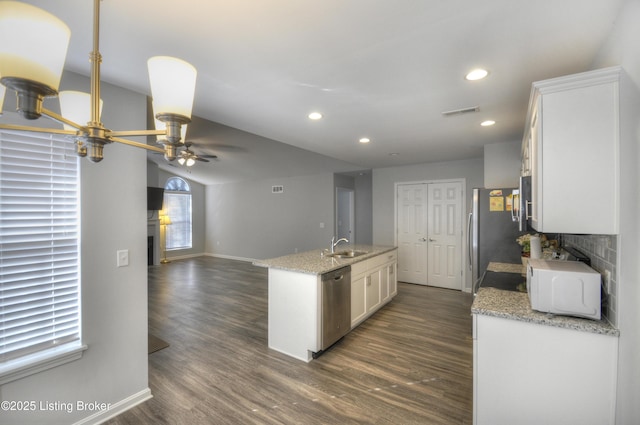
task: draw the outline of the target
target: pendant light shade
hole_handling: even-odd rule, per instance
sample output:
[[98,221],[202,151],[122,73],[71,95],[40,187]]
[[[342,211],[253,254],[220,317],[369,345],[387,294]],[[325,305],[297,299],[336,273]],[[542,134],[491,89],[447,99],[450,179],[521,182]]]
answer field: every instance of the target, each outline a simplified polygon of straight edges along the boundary
[[41,9],[25,3],[14,1],[0,1],[0,74],[3,79],[3,84],[8,85],[6,79],[18,78],[41,84],[54,91],[58,90],[70,37],[70,31],[67,25],[53,15]]
[[[0,122],[0,129],[46,132],[71,136],[75,141],[76,153],[94,162],[103,160],[103,147],[114,142],[165,154],[167,161],[175,160],[186,131],[185,125],[190,122],[195,89],[196,69],[182,60],[168,57],[156,57],[148,60],[152,94],[157,108],[155,118],[163,123],[157,130],[131,130],[115,131],[105,127],[101,121],[102,102],[101,97],[101,69],[102,57],[99,50],[100,18],[100,0],[93,0],[93,50],[89,53],[90,71],[90,94],[75,92],[64,92],[60,94],[61,114],[48,109],[43,106],[44,98],[57,96],[70,38],[70,30],[66,24],[46,11],[21,1],[0,0],[0,116],[5,88],[13,90],[16,95],[16,111],[23,119],[36,120],[43,116],[64,125],[64,129],[56,128],[44,129],[40,126],[19,126]],[[160,147],[127,139],[127,137],[154,136],[161,134]]]
[[[72,121],[81,125],[85,125],[91,121],[90,111],[91,103],[90,94],[77,91],[63,91],[59,93],[60,108],[62,115],[66,117]],[[100,101],[99,116],[101,116],[103,102],[101,98]],[[68,130],[73,130],[74,128],[66,124],[63,124],[64,128]]]
[[156,117],[169,114],[182,116],[190,120],[192,111],[197,71],[193,66],[186,62],[176,58],[164,56],[158,56],[148,59],[148,67],[150,80],[151,90]]

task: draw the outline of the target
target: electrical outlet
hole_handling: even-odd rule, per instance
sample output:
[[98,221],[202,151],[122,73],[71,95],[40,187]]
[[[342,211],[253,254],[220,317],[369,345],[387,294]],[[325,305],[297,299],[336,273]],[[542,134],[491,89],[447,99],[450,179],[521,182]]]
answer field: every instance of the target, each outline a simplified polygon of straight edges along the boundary
[[604,285],[605,291],[608,295],[610,293],[611,275],[611,271],[609,270],[605,270],[604,273]]
[[129,265],[129,251],[127,250],[118,250],[117,253],[117,267],[125,267]]

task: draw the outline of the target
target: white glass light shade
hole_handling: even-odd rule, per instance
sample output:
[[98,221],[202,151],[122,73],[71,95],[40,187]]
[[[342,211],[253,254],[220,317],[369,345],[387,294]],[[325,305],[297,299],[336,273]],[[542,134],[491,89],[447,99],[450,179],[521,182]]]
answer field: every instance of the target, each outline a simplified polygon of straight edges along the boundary
[[184,165],[185,161],[186,161],[184,157],[180,157],[178,160],[178,161],[180,165]]
[[197,72],[193,66],[186,62],[176,58],[164,56],[156,56],[148,59],[148,66],[150,82],[155,114],[176,114],[191,118]]
[[188,158],[186,161],[186,166],[188,166],[189,167],[194,165],[195,164],[195,160],[192,158]]
[[15,1],[0,1],[0,74],[4,77],[18,77],[35,81],[45,85],[57,91],[59,86],[70,37],[70,30],[66,24],[53,15],[32,5]]
[[[91,102],[90,95],[87,93],[76,91],[63,91],[59,93],[60,107],[62,116],[82,126],[86,126],[89,121],[91,121]],[[100,103],[100,107],[99,116],[101,116],[103,102],[101,98]],[[64,124],[64,128],[68,130],[75,129],[72,127]]]

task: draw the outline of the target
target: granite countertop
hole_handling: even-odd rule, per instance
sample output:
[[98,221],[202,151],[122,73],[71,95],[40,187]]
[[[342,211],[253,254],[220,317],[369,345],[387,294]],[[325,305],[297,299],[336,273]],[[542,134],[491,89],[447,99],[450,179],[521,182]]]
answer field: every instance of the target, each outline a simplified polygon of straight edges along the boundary
[[374,257],[381,254],[398,249],[393,246],[359,245],[351,245],[341,244],[334,249],[338,252],[347,249],[352,249],[356,251],[364,251],[368,253],[352,258],[339,258],[324,256],[323,253],[327,249],[319,249],[270,259],[258,260],[252,263],[257,266],[280,269],[308,274],[321,274]]
[[472,313],[544,325],[564,328],[612,336],[619,336],[619,331],[605,320],[598,321],[574,317],[555,315],[532,310],[527,293],[507,291],[489,287],[484,288],[480,287],[471,308]]

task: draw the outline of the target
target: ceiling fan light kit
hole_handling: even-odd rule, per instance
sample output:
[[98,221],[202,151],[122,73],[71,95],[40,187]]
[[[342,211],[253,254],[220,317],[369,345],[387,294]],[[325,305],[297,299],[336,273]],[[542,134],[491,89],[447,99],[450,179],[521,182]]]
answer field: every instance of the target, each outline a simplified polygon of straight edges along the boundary
[[[58,90],[71,33],[67,25],[55,16],[32,5],[15,1],[0,1],[0,84],[16,92],[18,113],[29,121],[45,116],[64,125],[63,129],[48,129],[26,126],[0,124],[0,129],[52,133],[73,136],[76,140],[76,152],[81,156],[88,156],[91,161],[98,162],[103,159],[103,149],[106,144],[116,142],[165,154],[167,161],[177,158],[177,149],[183,145],[184,135],[181,130],[191,121],[191,117],[197,72],[193,66],[182,60],[165,56],[157,56],[149,59],[148,64],[155,118],[164,124],[163,128],[158,127],[154,130],[112,131],[106,128],[99,119],[102,106],[100,96],[100,65],[102,61],[99,49],[100,0],[94,0],[93,33],[93,50],[90,54],[91,72],[91,92],[70,95],[71,100],[61,93],[61,115],[42,107],[45,98],[58,96]],[[122,138],[122,137],[161,136],[158,141],[163,147],[152,146]]]

